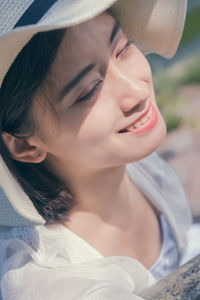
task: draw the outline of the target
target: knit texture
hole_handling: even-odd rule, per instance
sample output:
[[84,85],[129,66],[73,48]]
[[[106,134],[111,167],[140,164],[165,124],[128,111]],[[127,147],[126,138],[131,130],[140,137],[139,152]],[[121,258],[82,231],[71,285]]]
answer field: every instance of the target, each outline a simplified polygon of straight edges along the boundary
[[34,1],[34,0],[23,0],[18,1],[18,5],[16,5],[16,1],[10,0],[6,0],[8,1],[1,1],[0,4],[0,35],[5,33],[13,29],[13,28],[17,22],[27,9]]

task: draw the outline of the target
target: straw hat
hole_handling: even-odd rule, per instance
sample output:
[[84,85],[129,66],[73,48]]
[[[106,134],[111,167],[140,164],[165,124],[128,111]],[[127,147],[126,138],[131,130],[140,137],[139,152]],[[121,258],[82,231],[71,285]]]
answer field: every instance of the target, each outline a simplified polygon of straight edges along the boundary
[[[145,54],[153,52],[168,58],[174,55],[178,46],[182,33],[184,25],[187,5],[187,0],[86,0],[5,0],[1,0],[0,5],[0,88],[6,74],[16,57],[29,40],[38,32],[45,31],[77,25],[94,17],[112,6],[115,10],[117,14],[123,30],[127,35],[129,39],[133,40],[140,50]],[[2,192],[0,194],[0,225],[13,226],[40,224],[44,224],[45,220],[41,217],[34,207],[31,201],[23,191],[6,166],[0,156],[0,187]]]

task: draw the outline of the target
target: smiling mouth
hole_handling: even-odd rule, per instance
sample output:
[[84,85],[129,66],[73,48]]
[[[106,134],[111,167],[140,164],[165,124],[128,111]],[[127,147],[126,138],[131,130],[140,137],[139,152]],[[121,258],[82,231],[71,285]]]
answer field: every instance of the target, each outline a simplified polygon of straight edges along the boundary
[[131,132],[135,129],[137,129],[139,128],[143,125],[151,118],[152,114],[152,108],[151,104],[150,104],[147,110],[138,118],[132,123],[130,125],[123,129],[119,131],[119,133],[130,132]]

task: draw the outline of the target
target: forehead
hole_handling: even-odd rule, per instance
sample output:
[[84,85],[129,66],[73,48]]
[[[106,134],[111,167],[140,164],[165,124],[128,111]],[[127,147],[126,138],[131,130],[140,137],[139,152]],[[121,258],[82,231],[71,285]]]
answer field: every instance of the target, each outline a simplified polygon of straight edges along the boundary
[[106,13],[102,13],[96,17],[86,22],[70,28],[67,30],[63,40],[61,44],[60,50],[61,52],[63,48],[70,51],[70,50],[77,45],[81,45],[83,49],[87,49],[87,46],[89,42],[90,45],[95,43],[97,40],[105,40],[103,41],[109,40],[109,36],[113,25],[115,21],[114,21],[113,17]]
[[56,58],[52,66],[54,71],[56,72],[56,76],[60,76],[59,80],[62,80],[64,74],[65,81],[66,80],[76,75],[77,71],[81,69],[89,62],[95,60],[105,52],[109,45],[109,40],[115,20],[114,21],[113,17],[106,13],[102,13],[102,14],[82,24],[67,29],[58,51]]
[[96,17],[86,22],[70,28],[67,34],[65,35],[72,41],[70,42],[77,41],[81,41],[85,38],[91,39],[92,38],[106,38],[106,36],[109,36],[110,32],[111,29],[115,21],[114,21],[113,17],[109,15],[110,14],[104,12]]

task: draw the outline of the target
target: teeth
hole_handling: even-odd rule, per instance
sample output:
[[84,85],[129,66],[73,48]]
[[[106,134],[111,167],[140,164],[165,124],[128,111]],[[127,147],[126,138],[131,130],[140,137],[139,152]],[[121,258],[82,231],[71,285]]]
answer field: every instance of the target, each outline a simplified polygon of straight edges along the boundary
[[152,113],[152,108],[150,108],[147,114],[142,118],[131,126],[127,127],[126,130],[132,132],[134,128],[138,128],[143,124],[151,117]]
[[138,128],[143,124],[139,121],[135,123],[134,126],[136,128]]
[[149,118],[152,114],[152,108],[150,108],[149,113],[148,111],[147,115]]
[[133,131],[134,127],[133,125],[126,128],[128,131]]
[[143,124],[147,121],[148,117],[149,116],[146,116],[142,118],[140,122]]

